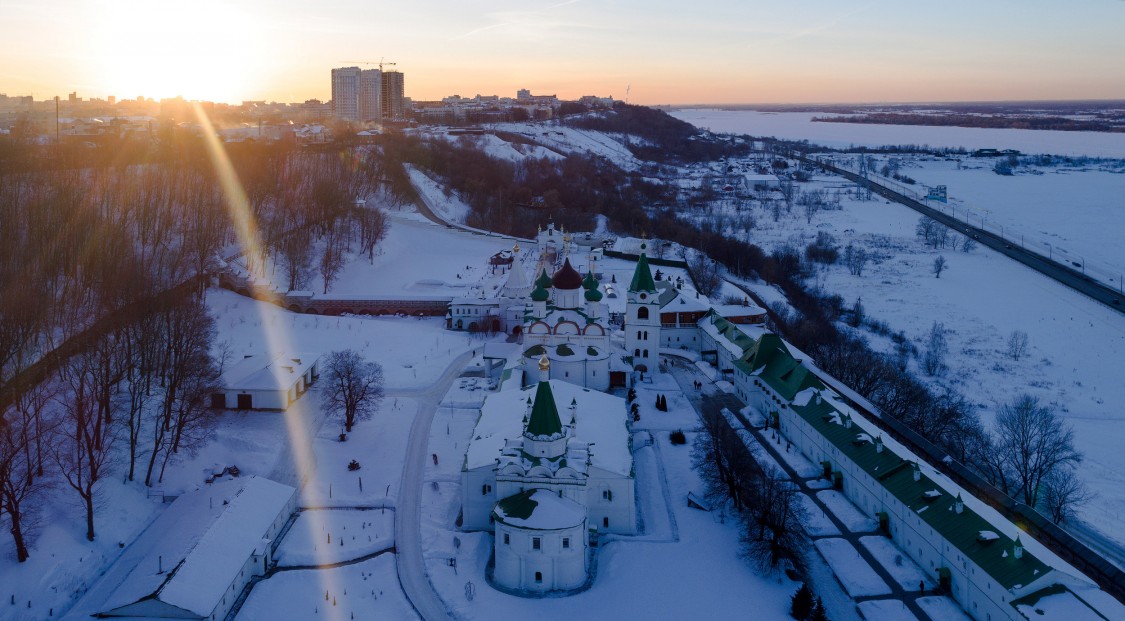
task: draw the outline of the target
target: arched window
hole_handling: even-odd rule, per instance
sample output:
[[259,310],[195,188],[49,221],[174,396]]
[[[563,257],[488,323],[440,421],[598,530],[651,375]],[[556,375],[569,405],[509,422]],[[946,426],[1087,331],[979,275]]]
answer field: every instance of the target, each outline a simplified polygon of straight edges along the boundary
[[646,348],[644,351],[643,349],[643,357],[649,357],[649,352]]
[[649,319],[649,311],[647,307],[642,307],[638,308],[637,315],[637,319]]
[[635,357],[640,357],[641,355],[641,350],[639,349],[635,349]]

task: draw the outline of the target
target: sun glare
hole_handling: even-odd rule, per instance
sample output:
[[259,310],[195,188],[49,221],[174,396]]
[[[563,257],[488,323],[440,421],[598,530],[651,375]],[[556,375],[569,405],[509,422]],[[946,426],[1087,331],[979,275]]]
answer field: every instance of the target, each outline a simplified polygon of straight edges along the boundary
[[190,99],[236,102],[246,97],[252,91],[264,65],[263,39],[259,25],[253,17],[240,10],[212,0],[190,3],[141,2],[133,0],[101,3],[96,19],[100,26],[94,35],[90,52],[92,81],[103,85],[107,92],[125,98],[141,95],[156,98],[180,96]]

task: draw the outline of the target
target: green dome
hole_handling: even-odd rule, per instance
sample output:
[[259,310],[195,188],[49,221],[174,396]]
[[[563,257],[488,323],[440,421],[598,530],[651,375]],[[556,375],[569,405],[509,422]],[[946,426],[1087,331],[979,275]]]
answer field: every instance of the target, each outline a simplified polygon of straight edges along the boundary
[[541,273],[539,277],[536,279],[535,284],[539,289],[547,289],[552,287],[552,281],[551,277],[547,273],[545,267]]
[[531,299],[536,302],[546,302],[549,298],[549,292],[545,289],[541,287],[537,286],[531,293]]
[[594,276],[592,272],[588,272],[585,277],[582,283],[583,288],[589,290],[593,290],[598,288],[598,282]]
[[592,289],[587,289],[584,295],[586,300],[590,302],[600,302],[603,296],[596,288]]

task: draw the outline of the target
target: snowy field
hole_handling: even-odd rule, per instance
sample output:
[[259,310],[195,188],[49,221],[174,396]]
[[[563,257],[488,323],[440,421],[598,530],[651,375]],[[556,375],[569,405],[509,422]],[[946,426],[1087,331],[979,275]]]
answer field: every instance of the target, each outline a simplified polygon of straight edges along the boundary
[[367,510],[345,509],[303,510],[281,543],[276,556],[279,566],[288,567],[338,563],[353,560],[378,552],[394,545],[394,512],[375,509]]
[[[933,201],[930,205],[976,226],[984,226],[1015,244],[1023,244],[1030,249],[1057,260],[1086,265],[1087,271],[1116,288],[1125,269],[1125,245],[1120,243],[1120,233],[1125,230],[1125,207],[1120,199],[1125,193],[1125,162],[1098,166],[1092,164],[1081,168],[1019,166],[1012,176],[997,175],[992,169],[996,158],[960,158],[961,161],[930,157],[906,156],[899,159],[903,162],[901,173],[917,180],[919,185],[947,185],[950,200],[946,206]],[[875,166],[881,167],[887,158],[880,155]]]
[[228,343],[235,360],[249,353],[263,353],[268,349],[326,354],[331,351],[350,348],[357,351],[367,359],[382,364],[387,387],[425,386],[436,379],[445,369],[452,357],[478,344],[465,333],[445,331],[442,318],[346,317],[321,316],[293,313],[268,303],[252,300],[224,290],[213,290],[208,293],[208,304],[215,318],[219,333],[216,344]]
[[818,539],[812,543],[832,568],[837,578],[851,597],[889,595],[892,591],[859,554],[850,542],[839,538]]
[[373,620],[379,619],[409,620],[418,618],[399,586],[393,554],[388,553],[360,563],[332,569],[282,571],[256,585],[237,617],[239,621],[276,621],[283,619]]
[[[489,278],[488,259],[497,252],[512,249],[513,241],[505,238],[471,234],[437,225],[414,212],[390,211],[390,226],[386,238],[377,245],[373,261],[353,253],[350,260],[333,283],[328,295],[341,297],[370,296],[462,296],[470,294],[470,285],[487,279],[493,285],[503,283],[497,277]],[[265,276],[260,282],[281,291],[287,291],[288,280],[285,271],[272,263],[267,266]],[[320,297],[324,296],[323,279],[315,269],[306,288]],[[445,197],[443,192],[436,192],[450,214],[457,214],[459,201],[454,197]]]
[[762,112],[750,110],[671,109],[668,114],[697,126],[719,133],[745,134],[791,140],[808,140],[814,143],[835,148],[913,144],[934,147],[947,147],[1014,149],[1030,154],[1046,153],[1064,155],[1085,155],[1097,157],[1125,157],[1125,134],[1117,133],[1023,130],[1011,129],[944,127],[818,122],[810,121],[815,116],[833,116],[826,113],[796,112]]

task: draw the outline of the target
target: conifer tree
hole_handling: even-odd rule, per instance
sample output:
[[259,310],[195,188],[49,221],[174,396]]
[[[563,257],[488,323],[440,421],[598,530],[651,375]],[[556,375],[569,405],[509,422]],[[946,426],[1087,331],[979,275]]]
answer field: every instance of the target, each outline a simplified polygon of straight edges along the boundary
[[792,597],[790,614],[796,619],[800,621],[804,621],[808,619],[813,610],[814,602],[812,593],[807,584],[803,584]]
[[828,617],[821,598],[816,598],[816,604],[808,621],[829,621]]

